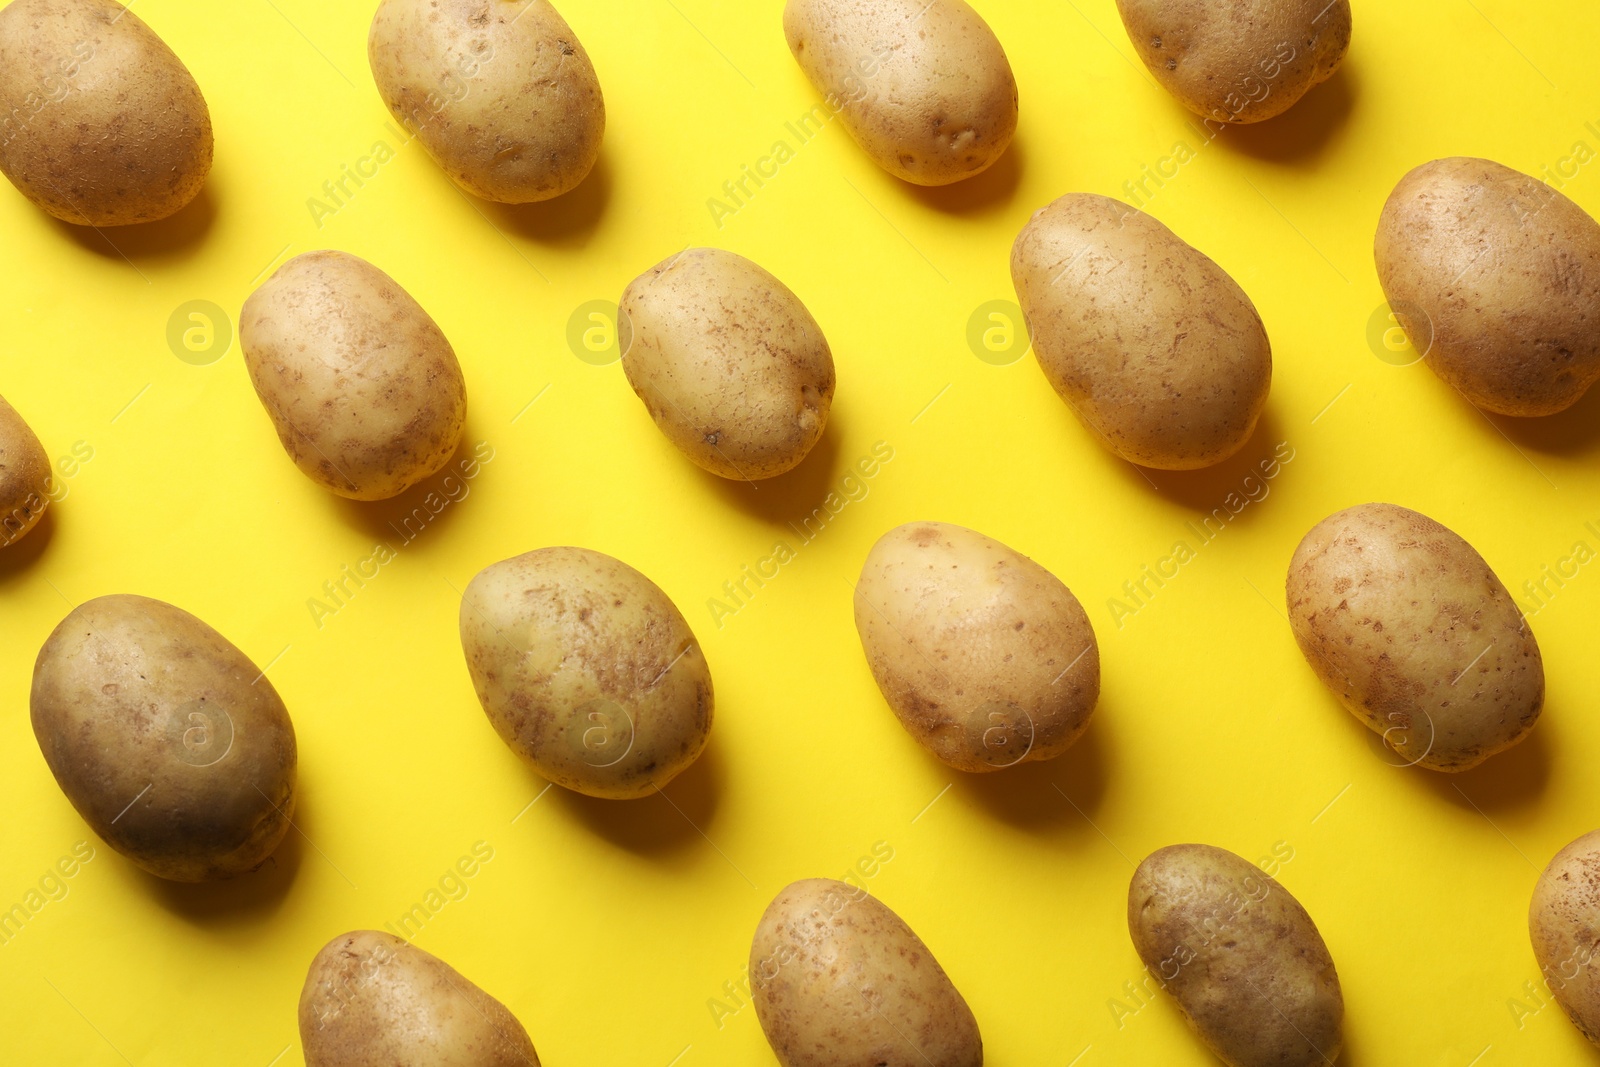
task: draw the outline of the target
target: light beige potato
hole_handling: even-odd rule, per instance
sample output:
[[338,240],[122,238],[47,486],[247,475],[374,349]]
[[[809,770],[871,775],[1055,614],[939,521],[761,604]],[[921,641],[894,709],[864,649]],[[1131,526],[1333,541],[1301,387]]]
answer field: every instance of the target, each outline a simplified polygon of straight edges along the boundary
[[727,479],[752,480],[772,477],[796,467],[823,435],[835,389],[835,369],[824,333],[799,298],[770,273],[744,257],[719,249],[691,248],[656,265],[629,284],[620,301],[619,339],[625,376],[664,435],[698,466]]
[[1338,511],[1315,526],[1303,539],[1290,562],[1285,594],[1294,637],[1316,674],[1350,712],[1376,732],[1405,762],[1440,771],[1463,771],[1520,741],[1535,725],[1544,701],[1544,675],[1538,646],[1522,613],[1485,560],[1464,539],[1431,518],[1392,504],[1370,503]]
[[1600,831],[1593,831],[1570,843],[1555,856],[1539,878],[1530,902],[1529,917],[1530,940],[1547,988],[1585,1038],[1600,1046]]
[[30,702],[33,730],[45,759],[65,795],[97,835],[144,870],[165,879],[184,882],[214,881],[252,870],[265,861],[288,832],[296,801],[297,747],[290,716],[269,680],[245,654],[197,617],[160,600],[121,594],[92,599],[72,611],[51,634],[36,657]]
[[1289,109],[1311,89],[1331,77],[1341,64],[1351,42],[1352,16],[1349,0],[1233,0],[1227,4],[1208,0],[1116,0],[1132,45],[1159,84],[1194,113],[1219,122],[1252,123],[1270,119]]
[[790,50],[810,82],[825,98],[800,123],[808,131],[819,130],[836,116],[873,162],[898,178],[923,186],[947,185],[982,172],[1002,157],[1014,135],[1018,118],[1018,88],[1002,45],[983,18],[963,0],[788,0],[783,13],[784,31]]
[[457,450],[465,423],[466,397],[464,378],[452,347],[432,318],[397,282],[367,261],[339,251],[314,251],[290,259],[247,299],[240,314],[240,342],[250,378],[290,458],[311,480],[342,497],[367,501],[392,498],[439,471]]
[[864,891],[830,878],[798,880],[778,893],[761,918],[751,945],[749,971],[752,1000],[764,1033],[782,1067],[982,1067],[983,1041],[971,1010],[926,945],[896,913]]
[[1406,174],[1390,196],[1380,218],[1375,244],[1377,274],[1395,316],[1432,371],[1478,407],[1500,414],[1527,417],[1553,414],[1574,405],[1600,377],[1600,224],[1564,195],[1540,181],[1487,159],[1449,158],[1426,163]]
[[946,523],[916,522],[893,529],[878,540],[866,559],[854,596],[854,619],[869,666],[888,704],[911,735],[943,762],[963,771],[984,772],[1062,755],[1086,729],[1099,695],[1100,671],[1098,643],[1087,615],[1070,590],[1043,566],[981,533]]
[[159,220],[177,213],[200,193],[213,162],[213,134],[208,108],[196,82],[181,60],[139,17],[112,0],[16,0],[0,11],[0,169],[25,196],[51,215],[68,223],[105,227]]
[[695,761],[707,743],[713,719],[713,687],[708,664],[687,622],[665,593],[640,572],[605,554],[582,548],[550,546],[487,566],[466,588],[460,612],[460,632],[467,665],[480,702],[500,737],[548,781],[590,796],[618,799],[642,797],[659,789]]
[[511,204],[545,201],[575,188],[588,175],[599,157],[606,117],[600,84],[587,52],[557,10],[545,0],[382,0],[370,28],[368,50],[373,77],[386,106],[461,189],[484,199]]
[[1135,948],[1152,977],[1174,998],[1190,1026],[1211,1051],[1231,1067],[1304,1067],[1335,1063],[1342,1047],[1343,997],[1333,960],[1314,922],[1297,900],[1274,879],[1233,852],[1203,844],[1179,844],[1156,850],[1139,865],[1131,881],[1128,898],[1128,928]]
[[1157,469],[1184,470],[1214,465],[1239,451],[1249,441],[1267,401],[1272,373],[1271,346],[1262,322],[1248,296],[1223,269],[1150,216],[1111,198],[1090,194],[1067,194],[1036,213],[1015,240],[1010,268],[1038,363],[1054,389],[1107,449],[1129,462]]
[[540,1061],[526,1030],[506,1007],[441,960],[391,934],[369,930],[349,932],[333,939],[313,959],[299,1000],[298,1021],[306,1067],[540,1067]]
[[0,549],[12,545],[33,529],[50,503],[49,495],[52,473],[49,460],[38,438],[23,418],[4,398],[0,396]]

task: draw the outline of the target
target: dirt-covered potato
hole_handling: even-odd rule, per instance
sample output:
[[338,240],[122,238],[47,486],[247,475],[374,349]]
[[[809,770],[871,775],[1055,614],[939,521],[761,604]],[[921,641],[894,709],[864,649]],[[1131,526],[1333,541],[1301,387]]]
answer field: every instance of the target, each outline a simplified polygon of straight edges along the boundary
[[1600,831],[1593,831],[1570,843],[1555,856],[1539,878],[1530,903],[1529,924],[1532,947],[1547,987],[1573,1023],[1592,1044],[1600,1045]]
[[1183,105],[1200,116],[1220,122],[1251,123],[1269,119],[1286,111],[1312,88],[1331,77],[1343,60],[1350,44],[1353,19],[1349,0],[1232,0],[1228,4],[1208,0],[1116,0],[1132,44],[1156,80]]
[[1014,243],[1010,268],[1038,363],[1052,386],[1107,449],[1125,460],[1150,468],[1185,470],[1213,465],[1236,453],[1250,439],[1268,398],[1272,371],[1271,348],[1263,323],[1247,295],[1221,267],[1148,215],[1114,199],[1092,194],[1067,194],[1034,214]]
[[195,882],[225,878],[251,870],[267,859],[288,831],[295,804],[297,748],[290,716],[269,680],[246,655],[200,619],[168,603],[135,595],[110,595],[82,603],[59,624],[38,653],[31,690],[31,723],[44,758],[69,801],[102,839],[146,871],[169,880]]
[[625,376],[664,435],[698,466],[727,479],[754,480],[776,476],[797,466],[824,433],[836,384],[832,354],[822,331],[800,299],[770,273],[744,257],[720,249],[692,248],[661,262],[632,281],[621,296],[618,333]]
[[29,532],[37,523],[48,506],[51,472],[49,460],[38,438],[23,418],[4,398],[0,396],[0,549],[13,544]]
[[764,912],[752,941],[749,963],[751,997],[766,1038],[783,1067],[982,1067],[982,1038],[971,1010],[926,945],[894,911],[859,888],[829,878],[798,880],[781,891]]
[[467,665],[480,702],[500,737],[548,781],[590,796],[623,799],[644,796],[660,788],[695,761],[708,741],[713,715],[713,689],[708,664],[687,622],[665,593],[640,572],[605,554],[582,548],[550,546],[487,566],[466,588],[460,611],[460,632]]
[[306,1067],[541,1067],[530,1037],[515,1016],[503,1005],[443,961],[393,935],[369,930],[351,932],[332,939],[313,959],[299,1000],[298,1021]]
[[788,0],[783,13],[784,32],[790,49],[805,75],[825,100],[802,122],[820,128],[835,114],[874,163],[903,180],[925,186],[945,185],[973,176],[997,162],[1011,142],[1018,122],[1018,90],[1007,56],[987,22],[963,0]]
[[1137,867],[1128,892],[1128,925],[1133,944],[1149,972],[1175,1000],[1194,1032],[1229,1067],[1306,1067],[1335,1063],[1342,1047],[1343,996],[1333,960],[1314,922],[1297,900],[1269,875],[1228,850],[1202,844],[1179,844],[1154,851]]
[[1100,671],[1098,643],[1087,615],[1068,587],[1042,566],[1001,543],[973,530],[945,523],[917,522],[894,528],[878,540],[866,559],[854,596],[854,617],[869,667],[888,704],[911,735],[942,761],[962,771],[983,772],[1062,755],[1086,729],[1099,695]]
[[386,106],[461,189],[486,200],[514,204],[547,200],[573,189],[589,174],[599,156],[606,119],[601,87],[588,55],[566,21],[547,0],[382,0],[370,28],[368,50],[373,77]]
[[339,251],[314,251],[290,259],[247,299],[240,314],[240,341],[250,378],[289,456],[310,479],[342,497],[368,501],[394,497],[440,470],[457,450],[466,420],[465,381],[451,345],[426,311],[392,278],[367,261]]
[[159,220],[175,214],[193,200],[203,187],[213,161],[213,136],[208,107],[191,73],[160,37],[135,14],[112,0],[15,0],[0,11],[0,170],[33,202],[54,217],[70,223],[103,227]]
[[1464,539],[1431,518],[1393,504],[1369,503],[1339,511],[1317,524],[1303,539],[1291,559],[1286,585],[1287,606],[1295,639],[1316,674],[1348,710],[1378,734],[1405,762],[1440,771],[1463,771],[1520,741],[1536,723],[1544,701],[1544,674],[1538,645],[1521,611],[1485,560]]
[[1474,404],[1489,411],[1512,416],[1547,416],[1572,406],[1600,377],[1600,223],[1551,186],[1493,161],[1471,158],[1446,158],[1418,166],[1401,180],[1383,208],[1374,245],[1378,276],[1394,315],[1432,370]]

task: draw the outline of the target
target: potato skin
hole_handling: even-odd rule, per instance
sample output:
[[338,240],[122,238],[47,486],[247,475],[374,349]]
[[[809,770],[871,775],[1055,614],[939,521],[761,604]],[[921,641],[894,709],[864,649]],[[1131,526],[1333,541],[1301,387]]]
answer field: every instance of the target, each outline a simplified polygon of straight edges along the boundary
[[1383,208],[1375,241],[1375,257],[1381,285],[1398,320],[1433,371],[1478,407],[1500,414],[1525,417],[1549,415],[1571,407],[1600,377],[1600,223],[1551,186],[1490,160],[1449,157],[1418,166],[1400,181]]
[[1333,960],[1314,922],[1297,900],[1273,878],[1232,852],[1204,844],[1179,844],[1156,850],[1139,865],[1130,883],[1127,920],[1133,944],[1149,972],[1172,994],[1194,1032],[1229,1067],[1308,1067],[1336,1061],[1342,1046],[1343,997]]
[[713,717],[713,682],[703,654],[685,619],[665,593],[641,573],[608,555],[582,548],[550,546],[485,567],[465,589],[460,614],[460,632],[467,663],[480,703],[502,739],[543,777],[566,788],[595,797],[625,799],[649,795],[693,763],[707,744]]
[[152,875],[184,883],[224,879],[253,869],[267,859],[288,831],[296,800],[297,747],[292,722],[274,687],[244,653],[199,619],[167,602],[121,593],[90,600],[69,613],[45,642],[35,664],[30,704],[33,729],[46,762],[74,808],[106,843]]
[[102,227],[154,221],[176,214],[200,193],[213,162],[213,134],[208,107],[192,75],[170,48],[139,17],[112,0],[17,0],[0,11],[0,130],[0,168],[24,195],[52,216],[69,223]]
[[1592,1043],[1600,1047],[1600,959],[1600,874],[1600,831],[1593,831],[1576,839],[1556,854],[1536,883],[1529,909],[1530,939],[1546,985],[1574,1025]]
[[781,1067],[982,1067],[982,1040],[973,1013],[924,943],[895,912],[862,890],[829,878],[799,880],[782,890],[763,913],[752,942],[749,966],[751,996],[763,1031]]
[[758,480],[785,473],[799,464],[824,433],[836,384],[832,353],[818,324],[797,296],[778,279],[748,259],[720,249],[691,248],[656,265],[630,283],[620,299],[619,334],[623,368],[629,382],[664,435],[699,467],[730,480]]
[[1250,439],[1271,390],[1271,343],[1250,298],[1222,268],[1148,215],[1114,199],[1092,194],[1067,194],[1035,213],[1014,242],[1011,273],[1038,362],[1051,385],[1106,448],[1129,462],[1157,469],[1186,470],[1213,465],[1238,452]]
[[547,200],[574,189],[589,174],[599,156],[606,120],[604,101],[597,75],[582,44],[549,0],[486,3],[482,0],[382,0],[370,28],[368,52],[373,75],[386,106],[462,189],[484,199],[511,205]]
[[820,127],[829,111],[837,112],[846,129],[875,163],[900,179],[923,186],[944,186],[978,174],[1000,159],[1011,141],[1018,122],[1018,87],[1002,46],[982,17],[963,0],[788,0],[782,16],[786,40],[802,71],[827,102],[812,111]]
[[1053,759],[1065,752],[1087,728],[1099,695],[1100,671],[1098,643],[1085,611],[1068,588],[1043,567],[998,541],[957,525],[919,521],[893,529],[878,540],[866,559],[854,597],[854,617],[868,663],[883,696],[909,733],[940,760],[962,771],[987,772],[1024,762]]
[[49,495],[52,473],[49,459],[36,435],[21,416],[4,398],[0,396],[0,549],[12,545],[28,533],[37,523],[50,503]]
[[378,1064],[412,1067],[541,1067],[529,1034],[506,1007],[443,961],[393,935],[365,929],[334,937],[313,959],[299,1000],[298,1019],[306,1067],[371,1067]]
[[1312,88],[1333,76],[1348,50],[1352,29],[1350,0],[1235,0],[1227,5],[1200,0],[1116,0],[1132,44],[1155,79],[1185,107],[1211,120],[1245,124],[1271,119],[1289,109]]
[[440,470],[458,448],[466,417],[465,382],[452,347],[431,317],[400,285],[374,265],[341,251],[314,251],[290,259],[247,299],[240,314],[240,341],[250,378],[289,456],[310,479],[342,497],[369,501],[394,497]]
[[1542,658],[1531,630],[1501,581],[1469,543],[1433,519],[1394,504],[1370,503],[1339,511],[1316,525],[1300,543],[1291,561],[1285,588],[1289,615],[1296,640],[1316,674],[1350,712],[1376,732],[1406,761],[1437,771],[1464,771],[1520,741],[1537,722],[1545,698]]

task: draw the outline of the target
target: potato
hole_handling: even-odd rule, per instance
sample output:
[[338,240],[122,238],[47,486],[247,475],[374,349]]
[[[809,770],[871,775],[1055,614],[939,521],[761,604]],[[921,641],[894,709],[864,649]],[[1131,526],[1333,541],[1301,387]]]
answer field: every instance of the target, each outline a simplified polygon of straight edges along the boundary
[[862,890],[829,878],[798,880],[779,892],[762,916],[752,942],[749,966],[751,999],[768,1042],[784,1067],[982,1067],[983,1043],[973,1013],[928,948],[895,912]]
[[1128,928],[1135,948],[1150,974],[1174,997],[1189,1024],[1210,1050],[1231,1067],[1303,1067],[1335,1063],[1342,1046],[1343,997],[1333,960],[1316,926],[1301,904],[1273,878],[1230,851],[1203,844],[1179,844],[1156,850],[1139,865],[1131,881],[1128,898]]
[[782,19],[788,45],[804,74],[826,100],[800,120],[805,129],[819,129],[836,115],[868,156],[890,174],[917,185],[940,187],[979,174],[998,160],[1011,142],[1018,122],[1018,90],[1007,56],[988,24],[963,0],[788,0]]
[[106,227],[160,220],[177,213],[200,193],[213,162],[213,134],[208,108],[196,82],[184,64],[140,18],[112,0],[14,0],[0,14],[0,169],[24,195],[53,217],[73,224]]
[[746,480],[769,478],[795,468],[823,435],[836,386],[831,351],[821,330],[802,302],[774,276],[744,257],[718,249],[692,248],[658,264],[631,282],[621,297],[618,333],[624,373],[662,432],[694,463],[724,478]]
[[401,1067],[541,1067],[529,1034],[506,1007],[443,961],[391,934],[367,930],[347,933],[333,939],[313,959],[299,1000],[298,1021],[306,1067],[375,1067],[379,1064]]
[[550,546],[487,566],[467,586],[460,609],[460,633],[466,660],[480,703],[502,739],[548,781],[590,796],[620,799],[642,797],[660,788],[695,761],[708,741],[713,715],[713,686],[705,658],[685,619],[665,593],[642,574],[612,557],[584,548]]
[[1013,244],[1011,272],[1038,362],[1050,384],[1106,448],[1127,461],[1150,468],[1185,470],[1214,465],[1246,445],[1265,406],[1271,382],[1271,346],[1261,320],[1249,298],[1222,268],[1148,215],[1109,197],[1068,193],[1034,215]]
[[1316,674],[1349,710],[1410,764],[1451,772],[1466,770],[1521,740],[1536,723],[1544,701],[1544,676],[1539,648],[1520,610],[1484,559],[1461,537],[1425,515],[1391,504],[1369,503],[1337,512],[1316,525],[1299,544],[1288,569],[1286,596],[1293,635]]
[[392,498],[440,470],[457,450],[466,420],[465,382],[452,347],[430,316],[399,284],[371,263],[341,251],[314,251],[290,259],[247,299],[240,314],[240,341],[250,378],[289,456],[312,481],[343,497],[367,501]]
[[870,669],[886,700],[908,732],[939,759],[962,771],[989,772],[1023,762],[1053,759],[1068,749],[1086,729],[1099,695],[1100,669],[1097,641],[1086,613],[1069,589],[1045,568],[1003,544],[975,531],[946,523],[920,522],[900,526],[881,537],[868,555],[853,597],[855,622]]
[[1529,911],[1530,940],[1547,988],[1580,1032],[1592,1043],[1600,1045],[1600,929],[1600,831],[1592,831],[1560,850],[1542,873],[1534,889]]
[[1544,183],[1492,161],[1452,157],[1423,164],[1402,178],[1383,208],[1374,245],[1379,279],[1396,319],[1435,373],[1480,408],[1510,416],[1543,416],[1573,406],[1600,376],[1600,224],[1564,195]]
[[0,396],[0,549],[19,540],[35,526],[48,506],[52,472],[49,460],[38,438],[20,415],[4,398]]
[[31,721],[40,749],[64,794],[94,831],[114,849],[154,876],[193,883],[225,878],[255,869],[269,857],[290,828],[296,797],[297,742],[288,713],[269,680],[246,655],[200,619],[170,604],[136,595],[111,595],[90,600],[72,611],[46,640],[36,660],[31,691]]
[[1331,77],[1344,59],[1351,38],[1352,16],[1349,0],[1234,0],[1228,4],[1182,0],[1116,0],[1133,46],[1158,83],[1194,113],[1219,122],[1252,123],[1272,118],[1289,109],[1312,88]]
[[586,50],[549,0],[382,0],[369,31],[368,53],[373,76],[386,106],[461,189],[484,199],[513,205],[547,200],[577,187],[598,160],[605,126],[605,108],[599,82]]

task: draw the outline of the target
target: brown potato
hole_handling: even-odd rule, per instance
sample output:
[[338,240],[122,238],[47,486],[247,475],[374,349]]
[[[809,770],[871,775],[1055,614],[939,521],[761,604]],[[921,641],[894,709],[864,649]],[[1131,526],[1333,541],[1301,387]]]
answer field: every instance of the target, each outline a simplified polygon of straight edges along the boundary
[[1148,215],[1109,197],[1068,193],[1034,215],[1015,241],[1010,268],[1039,365],[1054,389],[1107,449],[1129,462],[1157,469],[1186,470],[1213,465],[1238,452],[1250,439],[1269,396],[1272,369],[1271,346],[1261,320],[1248,296],[1222,268]]
[[794,882],[779,893],[763,914],[752,942],[749,966],[752,1000],[768,1042],[782,1067],[982,1067],[982,1038],[971,1010],[927,947],[897,914],[862,890],[831,879],[818,878]]
[[442,469],[457,449],[465,424],[466,386],[452,347],[432,318],[399,284],[371,263],[343,252],[316,250],[290,259],[247,299],[240,314],[240,341],[250,378],[288,454],[307,477],[340,496],[367,501],[394,497]]
[[146,871],[169,880],[195,882],[225,878],[251,870],[266,860],[289,830],[296,799],[297,748],[292,722],[272,684],[245,654],[197,617],[167,603],[134,595],[111,595],[82,603],[57,626],[37,655],[31,694],[31,722],[44,758],[69,801],[102,839]]
[[1575,1026],[1592,1043],[1600,1047],[1600,831],[1593,831],[1576,839],[1556,854],[1539,878],[1531,898],[1529,913],[1530,940],[1546,986]]
[[38,438],[20,415],[4,398],[0,396],[0,549],[17,542],[35,526],[50,503],[49,495],[52,473],[49,460]]
[[52,216],[70,223],[100,227],[154,221],[176,214],[200,193],[213,162],[213,133],[207,105],[192,75],[170,48],[139,17],[112,0],[16,0],[0,11],[0,142],[0,169],[28,198]]
[[1431,369],[1473,404],[1499,414],[1528,417],[1553,414],[1574,405],[1600,376],[1600,224],[1564,195],[1542,182],[1487,159],[1449,158],[1426,163],[1407,174],[1389,197],[1379,223],[1374,249],[1379,278],[1394,315]]
[[1324,519],[1305,536],[1291,560],[1286,586],[1289,617],[1296,640],[1316,674],[1350,712],[1381,736],[1407,763],[1441,771],[1463,771],[1520,741],[1535,725],[1544,703],[1544,676],[1539,648],[1525,618],[1489,565],[1465,540],[1429,517],[1392,504],[1372,503],[1346,509]]
[[370,930],[349,932],[330,941],[312,961],[299,1001],[298,1020],[306,1067],[540,1067],[540,1061],[525,1028],[506,1007],[441,960],[390,934]]
[[1232,852],[1204,844],[1179,844],[1157,850],[1141,863],[1130,882],[1127,921],[1134,946],[1150,974],[1173,996],[1192,1029],[1217,1056],[1232,1067],[1304,1067],[1335,1063],[1342,1047],[1343,996],[1333,960],[1314,922],[1297,900],[1274,879]]

